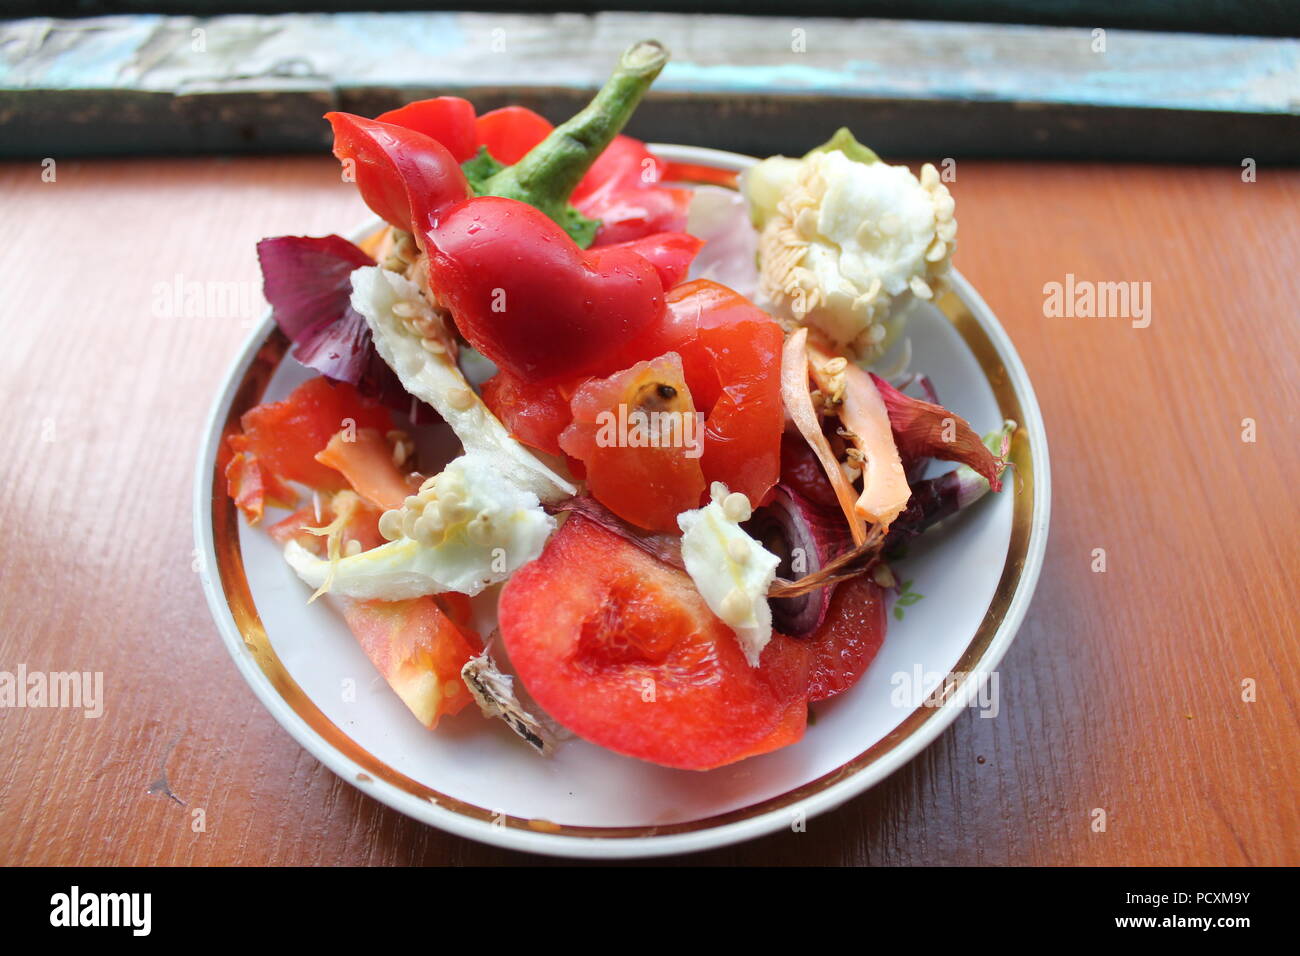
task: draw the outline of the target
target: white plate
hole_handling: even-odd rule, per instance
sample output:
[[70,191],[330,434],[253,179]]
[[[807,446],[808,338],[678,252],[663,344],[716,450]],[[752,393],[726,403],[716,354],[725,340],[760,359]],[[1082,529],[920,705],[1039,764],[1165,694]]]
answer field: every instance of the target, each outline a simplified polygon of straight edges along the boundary
[[[300,744],[349,783],[409,816],[463,836],[508,848],[575,857],[634,857],[689,852],[757,837],[834,808],[887,776],[931,743],[964,709],[1006,652],[1025,614],[1041,567],[1048,532],[1050,476],[1041,414],[1020,358],[991,311],[961,276],[953,274],[953,293],[919,311],[908,326],[915,368],[932,376],[943,402],[984,434],[1009,416],[1023,425],[1012,447],[1015,475],[1003,488],[938,532],[919,540],[898,570],[924,598],[908,608],[901,622],[891,615],[883,648],[858,686],[815,708],[815,721],[798,745],[703,774],[666,769],[619,756],[575,738],[550,760],[536,756],[498,721],[483,720],[472,707],[429,732],[416,721],[367,660],[337,613],[324,601],[307,606],[308,590],[289,569],[263,529],[240,522],[216,468],[222,430],[257,401],[280,399],[311,373],[284,357],[284,344],[268,313],[232,366],[211,413],[197,467],[195,523],[203,586],[220,633],[242,674],[268,710]],[[755,161],[736,154],[679,146],[655,146],[656,152],[671,162],[737,172]],[[920,707],[917,699],[942,685],[936,701]]]

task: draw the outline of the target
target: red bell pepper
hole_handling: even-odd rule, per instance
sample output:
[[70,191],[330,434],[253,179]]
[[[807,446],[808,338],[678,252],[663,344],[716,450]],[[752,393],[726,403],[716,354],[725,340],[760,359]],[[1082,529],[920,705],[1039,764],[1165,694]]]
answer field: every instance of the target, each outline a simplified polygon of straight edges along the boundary
[[364,202],[378,215],[392,226],[411,233],[419,239],[431,225],[438,209],[472,194],[468,182],[455,158],[441,143],[417,131],[345,113],[332,112],[324,115],[334,129],[334,153],[353,175]]
[[657,44],[638,44],[625,53],[614,75],[589,106],[556,131],[544,117],[524,107],[510,106],[477,116],[468,100],[446,96],[418,101],[380,115],[377,121],[416,131],[442,143],[458,162],[467,162],[483,149],[496,163],[511,167],[493,172],[480,192],[528,201],[567,226],[575,211],[600,223],[597,229],[570,233],[584,245],[609,245],[685,228],[690,190],[660,187],[667,164],[651,155],[642,141],[617,134],[666,61],[666,54]]
[[660,232],[677,232],[685,229],[691,194],[689,189],[659,187],[668,164],[651,154],[643,142],[626,136],[619,136],[603,152],[574,191],[572,201],[579,212],[602,222],[592,245],[615,244]]
[[376,117],[376,121],[407,128],[423,134],[441,143],[459,164],[475,156],[479,145],[476,128],[474,106],[468,101],[459,97],[444,96],[414,102]]
[[624,249],[640,255],[652,264],[658,273],[664,289],[670,289],[685,280],[692,262],[704,244],[703,240],[685,232],[661,232],[639,238],[600,247],[606,249]]
[[582,375],[606,373],[629,366],[638,339],[659,321],[664,311],[663,287],[655,267],[632,250],[617,248],[579,249],[561,228],[535,207],[504,198],[484,196],[449,207],[425,239],[431,289],[451,313],[461,333],[477,350],[517,376],[538,384],[567,381]]
[[[429,287],[453,317],[465,338],[502,368],[536,385],[567,381],[583,375],[608,374],[632,364],[633,342],[664,315],[663,290],[682,280],[701,242],[686,234],[655,235],[583,252],[570,236],[585,229],[567,199],[625,122],[667,58],[658,43],[636,44],[624,54],[613,76],[588,107],[550,134],[512,166],[476,172],[475,189],[484,194],[471,199],[469,183],[448,147],[413,127],[443,135],[463,155],[468,147],[467,123],[472,114],[451,98],[423,101],[386,115],[412,125],[412,129],[340,113],[328,114],[336,134],[335,153],[345,160],[354,160],[360,193],[375,212],[398,227],[412,230],[428,261]],[[525,111],[483,116],[483,135],[497,136],[529,122]],[[609,164],[624,186],[638,176],[626,163],[645,151],[621,148]],[[523,147],[523,139],[502,137],[497,146],[507,152]]]

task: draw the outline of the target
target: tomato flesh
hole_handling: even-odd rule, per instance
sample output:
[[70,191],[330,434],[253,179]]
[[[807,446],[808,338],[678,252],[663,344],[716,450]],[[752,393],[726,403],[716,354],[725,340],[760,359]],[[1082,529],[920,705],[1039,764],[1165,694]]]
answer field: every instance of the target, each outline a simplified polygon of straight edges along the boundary
[[698,454],[703,437],[678,355],[671,352],[603,379],[592,379],[579,386],[570,402],[573,421],[558,438],[563,451],[584,463],[589,493],[616,514],[645,529],[678,533],[677,514],[697,507],[706,485]]
[[559,386],[532,383],[506,370],[502,370],[482,384],[482,400],[498,419],[502,422],[513,437],[530,446],[555,455],[563,454],[558,437],[572,420],[570,405]]
[[807,641],[813,654],[808,686],[808,701],[824,700],[851,688],[866,671],[882,645],[887,624],[883,589],[868,576],[862,575],[842,582],[836,586],[823,625]]
[[472,698],[460,675],[462,667],[481,648],[477,635],[458,626],[442,609],[433,596],[393,602],[349,602],[343,611],[347,624],[371,661],[411,711],[427,727],[434,728],[442,716],[459,712]]
[[324,378],[314,378],[300,385],[284,401],[260,404],[241,416],[241,431],[227,435],[226,444],[231,457],[225,471],[229,492],[252,523],[261,518],[263,504],[268,502],[288,507],[295,503],[298,495],[283,482],[295,481],[321,492],[335,492],[349,487],[344,475],[316,459],[337,432],[346,427],[375,429],[382,434],[392,427],[389,412],[379,403],[363,397],[352,385],[345,383],[334,385]]
[[315,456],[317,461],[338,471],[359,495],[381,510],[400,508],[408,495],[414,494],[417,489],[412,487],[393,461],[393,453],[385,436],[376,429],[364,428],[356,430],[342,429],[333,436],[324,449]]
[[[330,499],[322,499],[319,515],[314,504],[301,508],[267,529],[272,539],[283,545],[292,539],[319,558],[327,557],[328,538],[323,535],[312,534],[305,529],[316,529],[329,524],[337,517],[330,505]],[[378,530],[378,521],[382,512],[363,501],[353,511],[342,529],[339,542],[341,552],[346,553],[347,546],[353,541],[359,542],[362,550],[367,551],[387,543]]]
[[565,727],[593,743],[625,755],[675,768],[701,770],[715,767],[798,740],[806,723],[805,694],[810,653],[805,644],[776,633],[763,652],[759,668],[750,668],[732,631],[712,614],[687,575],[655,559],[621,537],[576,514],[569,517],[538,559],[518,571],[505,586],[499,604],[500,631],[512,664],[537,703]]
[[758,505],[779,478],[784,411],[781,399],[779,372],[784,333],[778,324],[767,314],[735,291],[709,280],[694,280],[671,289],[666,295],[666,313],[663,321],[645,338],[642,358],[672,350],[679,353],[696,406],[708,416],[702,467],[707,482],[722,481]]

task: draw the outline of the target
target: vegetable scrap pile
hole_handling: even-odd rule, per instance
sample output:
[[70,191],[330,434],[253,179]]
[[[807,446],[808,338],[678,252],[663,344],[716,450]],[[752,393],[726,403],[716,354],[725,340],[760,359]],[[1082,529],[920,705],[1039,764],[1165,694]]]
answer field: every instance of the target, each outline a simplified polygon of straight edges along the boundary
[[[267,238],[258,245],[268,301],[299,362],[319,373],[282,400],[253,407],[222,443],[229,494],[250,524],[264,523],[268,507],[288,511],[268,529],[312,594],[334,603],[367,655],[417,719],[430,728],[473,703],[546,754],[566,732],[621,754],[675,768],[706,770],[790,745],[806,733],[809,704],[848,691],[865,673],[885,637],[886,606],[897,585],[887,563],[903,544],[1000,487],[1014,422],[983,438],[938,401],[924,376],[867,370],[902,335],[909,312],[941,290],[956,240],[952,198],[932,167],[888,166],[844,130],[802,158],[770,157],[741,177],[745,213],[731,228],[757,232],[758,301],[689,274],[703,241],[686,231],[693,190],[671,186],[672,167],[621,130],[668,58],[657,42],[635,44],[588,107],[559,126],[518,105],[481,114],[456,96],[417,101],[372,119],[330,112],[335,153],[384,227],[363,249],[336,236]],[[463,450],[447,464],[420,460],[421,431],[451,428]],[[960,463],[946,475],[922,477],[934,459]],[[490,378],[465,374],[490,362]]]

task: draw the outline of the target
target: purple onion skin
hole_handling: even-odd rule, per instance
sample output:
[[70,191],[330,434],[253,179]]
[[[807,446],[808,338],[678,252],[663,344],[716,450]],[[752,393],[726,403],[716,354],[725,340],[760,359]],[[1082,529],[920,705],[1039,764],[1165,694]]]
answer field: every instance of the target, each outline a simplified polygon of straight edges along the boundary
[[912,484],[912,494],[904,511],[894,521],[885,540],[884,549],[886,553],[893,551],[904,542],[916,536],[960,510],[960,489],[961,481],[956,470],[937,477]]
[[909,485],[914,487],[923,480],[922,477],[932,459],[929,457],[919,457],[904,463],[904,469],[905,479]]
[[[936,405],[941,405],[937,392],[928,376],[921,373],[912,373],[906,380],[897,385],[900,390],[904,390],[914,385],[918,386],[924,395],[926,401]],[[905,478],[909,485],[913,486],[920,482],[924,473],[932,459],[929,455],[912,459],[904,462]]]
[[331,380],[352,383],[361,394],[383,402],[386,406],[408,414],[414,425],[436,422],[440,418],[428,405],[412,398],[375,349],[369,324],[350,305],[352,270],[376,264],[362,249],[336,235],[322,237],[284,236],[260,240],[257,247],[265,297],[272,307],[273,320],[293,343],[292,355],[296,360]]
[[[988,481],[969,467],[964,465],[934,478],[909,483],[912,491],[907,507],[894,521],[884,542],[883,549],[887,556],[906,541],[917,536],[979,500],[991,490]],[[1005,455],[1012,428],[1006,426],[984,436],[983,443],[996,455]]]
[[[792,580],[814,573],[851,545],[851,536],[838,509],[832,511],[811,502],[783,484],[778,484],[769,503],[759,508],[744,526],[747,532],[780,559],[776,575]],[[770,599],[774,629],[790,637],[807,637],[816,632],[825,620],[834,586],[827,586],[796,597]],[[795,549],[801,549],[807,566],[794,570]]]

